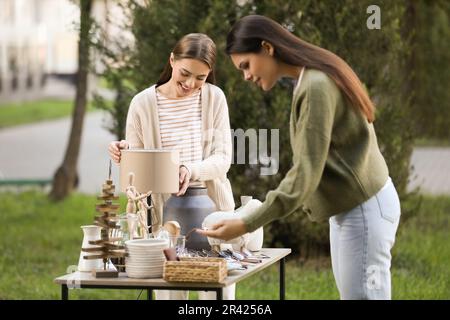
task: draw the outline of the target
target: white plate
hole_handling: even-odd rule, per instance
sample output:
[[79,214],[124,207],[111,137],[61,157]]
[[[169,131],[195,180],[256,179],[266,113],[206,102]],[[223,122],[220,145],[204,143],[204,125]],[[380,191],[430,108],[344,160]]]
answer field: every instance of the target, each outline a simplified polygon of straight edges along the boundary
[[125,264],[137,267],[149,267],[160,266],[164,265],[165,261],[166,260],[154,261],[149,263],[145,262],[138,262],[127,260]]
[[126,272],[136,273],[140,273],[153,274],[163,273],[163,269],[162,267],[153,269],[142,269],[127,267],[126,270]]
[[137,273],[129,272],[131,273],[127,273],[127,276],[130,278],[137,278],[141,279],[148,278],[162,278],[162,273],[155,274]]
[[163,251],[162,249],[154,250],[138,250],[130,248],[127,248],[127,251],[132,254],[143,255],[163,255]]
[[135,240],[129,240],[125,242],[126,245],[130,247],[168,247],[168,240],[162,239],[139,239]]
[[136,262],[128,260],[125,264],[137,267],[149,267],[160,266],[164,265],[165,261],[164,260],[158,261],[153,262],[149,263]]
[[131,264],[130,265],[129,263],[125,265],[126,269],[130,268],[134,270],[138,270],[136,269],[143,270],[155,270],[160,269],[162,270],[164,266],[164,264],[147,265]]
[[161,268],[150,270],[144,270],[131,268],[127,268],[126,271],[128,273],[132,273],[153,274],[162,274],[163,272],[163,268]]
[[163,274],[163,270],[162,269],[158,270],[146,270],[132,269],[128,269],[125,271],[129,274],[137,274],[154,275],[161,275]]
[[161,274],[163,273],[163,269],[162,268],[150,270],[145,270],[137,269],[127,268],[126,271],[127,273],[136,274],[145,274],[150,275],[157,274]]
[[158,265],[163,263],[167,260],[163,259],[151,260],[140,260],[131,258],[127,258],[126,263],[136,264],[145,265]]
[[141,254],[155,254],[159,253],[162,254],[164,249],[167,249],[165,248],[155,248],[157,249],[151,248],[142,248],[126,247],[126,250],[130,252]]
[[127,248],[126,251],[127,253],[131,255],[148,256],[155,256],[164,255],[163,250],[161,249],[156,251],[140,250],[136,250]]
[[146,262],[153,261],[162,261],[166,260],[164,256],[151,257],[141,256],[130,255],[125,258],[129,260],[130,260]]
[[150,246],[142,245],[134,245],[126,244],[126,247],[129,248],[137,250],[148,250],[152,251],[157,250],[161,250],[168,247],[168,243],[164,243],[164,245],[154,245]]
[[131,248],[127,248],[127,251],[133,254],[146,255],[152,255],[163,254],[163,249],[153,250],[138,250]]
[[152,256],[145,256],[133,255],[129,255],[125,258],[130,259],[132,259],[145,261],[152,260],[164,260],[165,258],[165,256],[164,255]]
[[160,261],[164,261],[166,260],[164,256],[154,257],[146,257],[132,256],[128,256],[126,259],[130,261],[143,262],[149,262]]
[[146,269],[128,268],[127,266],[126,271],[128,273],[137,273],[154,274],[162,274],[163,272],[163,267],[159,268],[144,270]]
[[162,264],[167,260],[163,259],[157,260],[146,261],[130,259],[127,259],[126,262],[127,263],[138,265],[158,265]]
[[159,256],[164,256],[164,252],[163,254],[162,250],[155,252],[136,251],[132,250],[127,250],[127,251],[130,255],[141,256],[146,256],[150,257]]

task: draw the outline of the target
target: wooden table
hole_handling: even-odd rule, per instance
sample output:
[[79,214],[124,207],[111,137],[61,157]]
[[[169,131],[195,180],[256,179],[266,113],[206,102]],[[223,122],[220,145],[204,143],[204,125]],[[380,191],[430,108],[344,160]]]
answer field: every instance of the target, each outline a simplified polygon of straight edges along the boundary
[[237,270],[231,271],[223,283],[199,283],[177,282],[167,282],[161,278],[147,279],[142,279],[128,278],[126,273],[120,273],[118,278],[94,278],[91,273],[81,272],[75,272],[59,277],[54,280],[55,283],[61,285],[61,296],[62,300],[68,300],[69,296],[69,288],[126,289],[143,289],[147,290],[147,299],[151,301],[153,290],[157,289],[164,290],[182,290],[205,291],[215,291],[217,294],[217,300],[223,300],[222,288],[243,280],[279,261],[280,274],[279,275],[279,290],[280,300],[285,300],[285,257],[291,253],[291,249],[278,249],[264,248],[259,252],[266,255],[270,258],[262,259],[262,263],[252,264],[245,270]]

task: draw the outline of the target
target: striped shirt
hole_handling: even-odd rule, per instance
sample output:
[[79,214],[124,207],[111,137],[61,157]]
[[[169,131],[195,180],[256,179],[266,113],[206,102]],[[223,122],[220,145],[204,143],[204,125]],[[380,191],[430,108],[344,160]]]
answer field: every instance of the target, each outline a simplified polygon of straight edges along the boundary
[[[202,161],[202,155],[201,132],[202,128],[201,117],[201,90],[185,98],[179,99],[173,99],[165,97],[156,89],[157,102],[162,148],[164,149],[179,150],[181,164],[187,163],[194,163]],[[204,184],[198,181],[194,182],[190,181],[190,186],[204,186]]]

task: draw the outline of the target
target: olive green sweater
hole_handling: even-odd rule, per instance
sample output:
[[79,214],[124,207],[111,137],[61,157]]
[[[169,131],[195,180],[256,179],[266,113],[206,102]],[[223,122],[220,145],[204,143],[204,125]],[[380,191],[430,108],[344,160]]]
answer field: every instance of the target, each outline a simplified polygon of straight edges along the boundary
[[353,108],[333,80],[321,71],[306,68],[298,86],[294,90],[291,110],[290,129],[291,146],[293,153],[293,165],[276,190],[270,191],[261,207],[243,218],[249,232],[265,224],[298,211],[307,213],[311,221],[322,221],[333,215],[348,211],[369,199],[380,190],[388,179],[388,168],[378,146],[373,124],[368,123],[362,113]]

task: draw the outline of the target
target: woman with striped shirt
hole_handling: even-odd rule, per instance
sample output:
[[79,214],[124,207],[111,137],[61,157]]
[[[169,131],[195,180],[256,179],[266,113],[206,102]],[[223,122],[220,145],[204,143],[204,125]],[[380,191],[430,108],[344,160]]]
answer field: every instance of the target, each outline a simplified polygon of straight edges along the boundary
[[[131,101],[127,117],[125,140],[111,142],[109,146],[109,154],[116,163],[120,163],[121,149],[135,148],[142,149],[172,149],[179,150],[181,163],[179,177],[180,187],[177,196],[183,195],[189,187],[206,187],[209,196],[215,204],[218,211],[231,211],[235,207],[230,183],[226,175],[231,165],[232,146],[227,101],[221,89],[214,85],[214,67],[216,56],[216,48],[214,43],[208,36],[198,33],[185,35],[175,46],[168,62],[156,84],[138,93]],[[152,198],[158,221],[163,221],[162,217],[163,205],[170,195],[155,194]],[[187,299],[187,291],[175,291],[165,292],[157,290],[157,299]],[[234,299],[235,285],[224,288],[223,299]],[[213,298],[214,292],[200,293],[198,297],[205,299]]]

